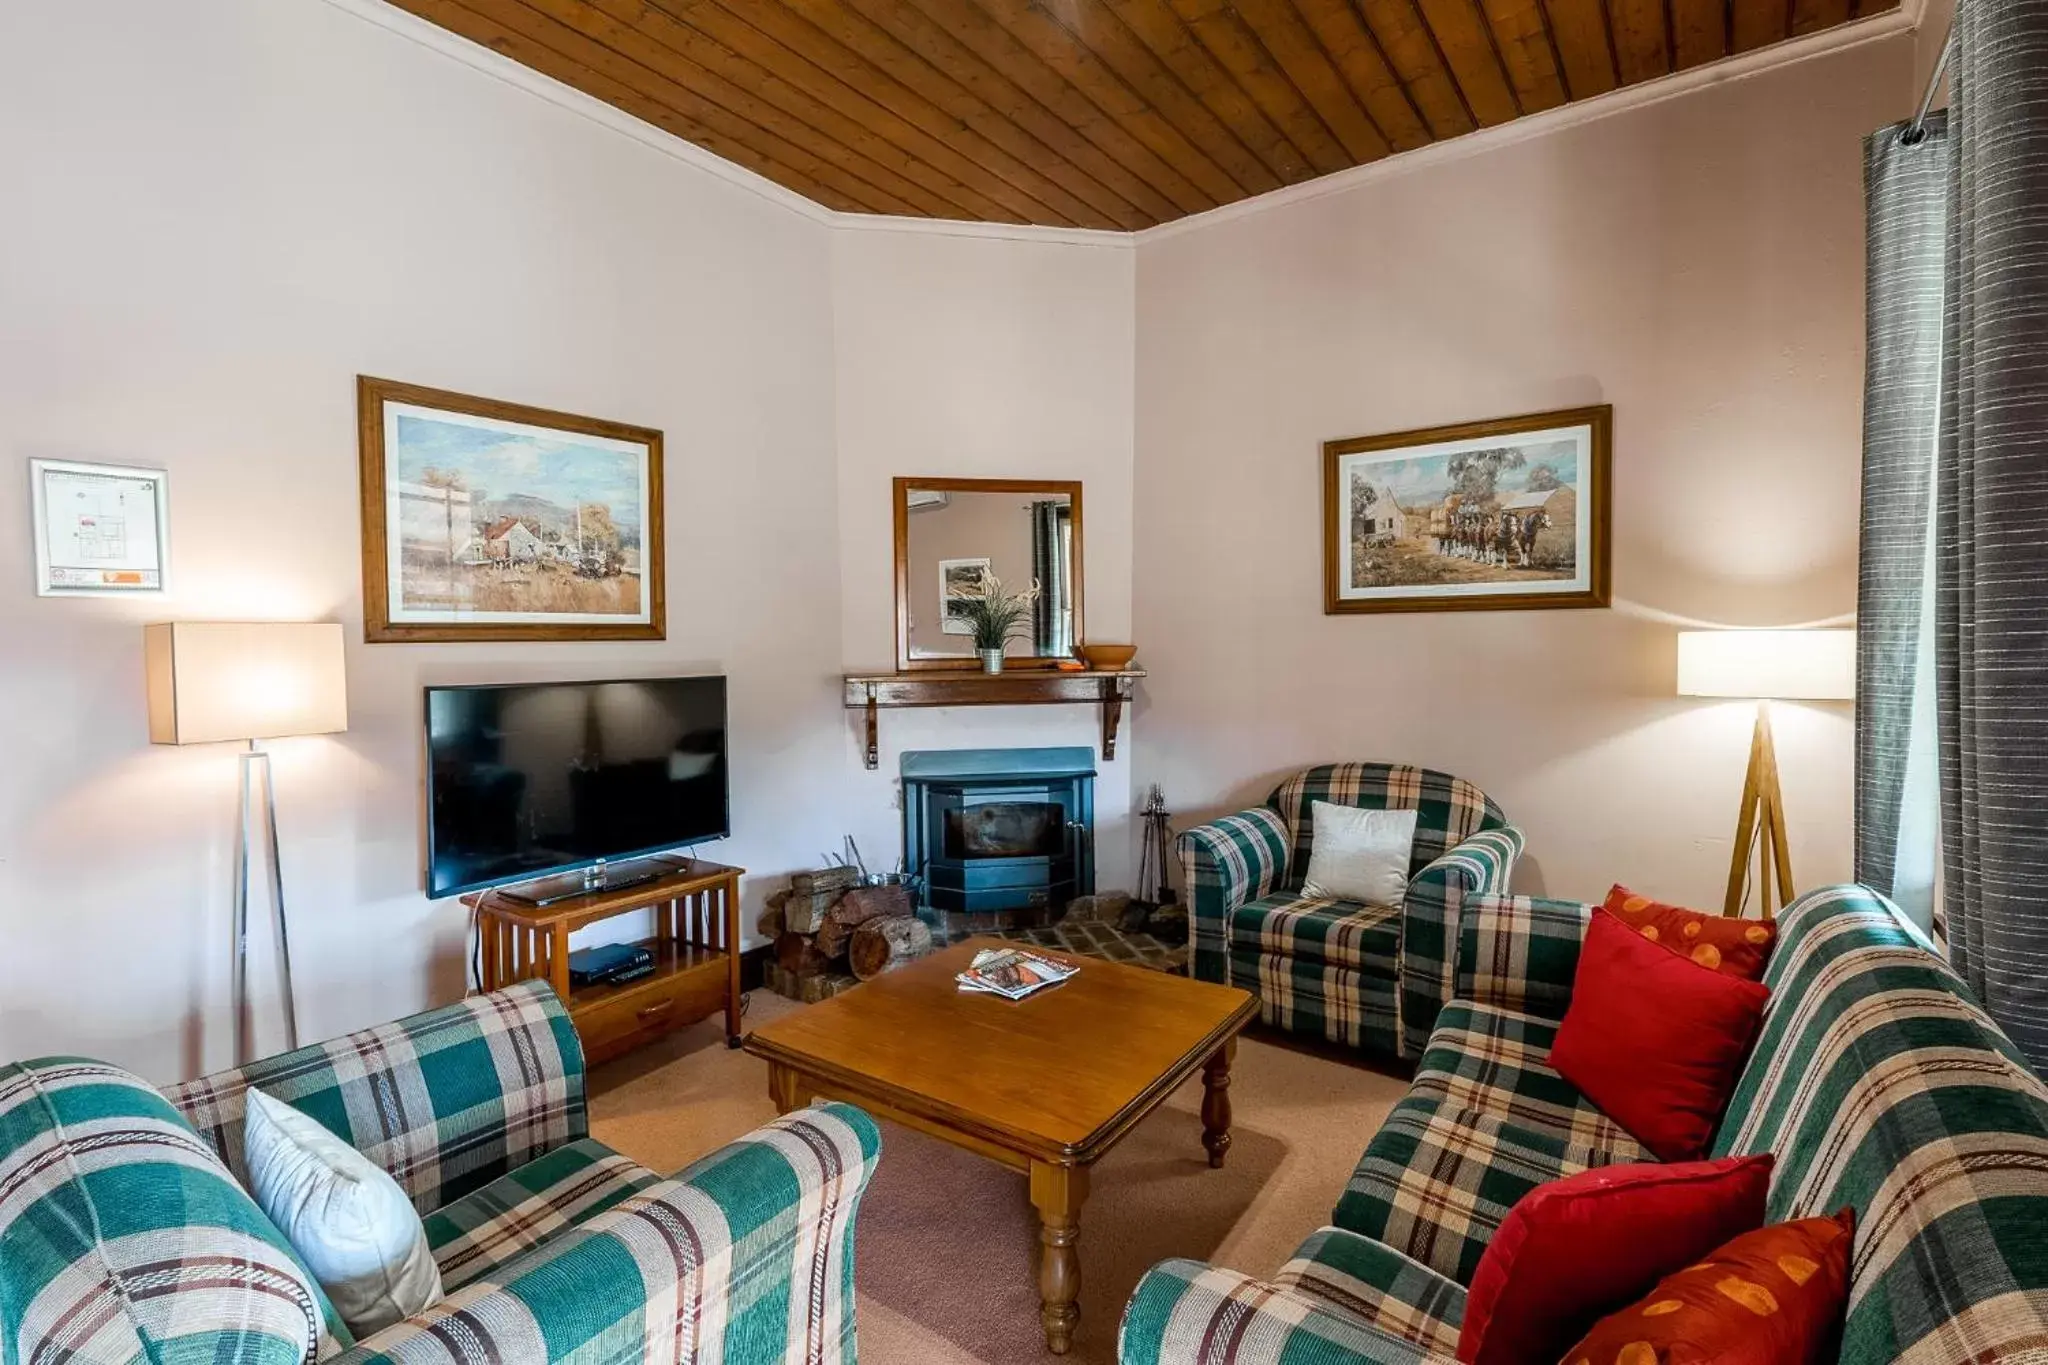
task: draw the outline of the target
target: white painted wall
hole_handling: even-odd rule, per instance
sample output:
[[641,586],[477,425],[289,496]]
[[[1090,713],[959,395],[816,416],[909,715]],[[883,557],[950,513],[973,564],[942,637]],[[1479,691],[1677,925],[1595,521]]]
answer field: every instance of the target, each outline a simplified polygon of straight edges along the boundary
[[[1913,35],[1903,35],[1465,156],[1456,145],[1331,195],[1152,237],[1140,247],[1136,634],[1152,671],[1139,710],[1138,779],[1162,782],[1176,809],[1209,814],[1260,801],[1282,774],[1311,763],[1354,758],[1423,762],[1476,780],[1530,835],[1521,888],[1596,899],[1614,879],[1690,905],[1720,905],[1753,710],[1674,696],[1677,625],[1779,626],[1837,618],[1855,610],[1862,355],[1862,135],[1912,111]],[[1323,616],[1321,600],[1320,449],[1322,441],[1596,403],[1614,405],[1613,610]],[[1813,886],[1849,874],[1852,737],[1848,706],[1778,706],[1777,729],[1797,883]]]
[[[1134,332],[1134,253],[1126,246],[1092,246],[850,229],[834,233],[832,279],[840,501],[841,620],[849,668],[887,671],[894,663],[891,479],[898,475],[1082,480],[1086,637],[1100,642],[1131,639]],[[882,713],[880,768],[861,776],[848,808],[863,848],[901,852],[897,779],[904,750],[1001,746],[1098,745],[1098,706],[943,708]],[[1128,711],[1118,759],[1097,765],[1098,884],[1128,887],[1133,860],[1131,726]],[[858,712],[846,717],[849,746],[857,742]]]
[[[106,1056],[164,1080],[227,1062],[227,920],[235,764],[232,746],[156,749],[146,743],[140,659],[143,621],[180,617],[341,619],[348,624],[352,729],[345,735],[275,746],[304,1035],[323,1037],[460,995],[464,910],[419,894],[420,686],[432,682],[723,670],[731,680],[735,839],[704,852],[765,871],[786,871],[837,840],[847,757],[835,682],[841,667],[828,230],[815,221],[318,0],[113,0],[103,5],[0,8],[0,527],[0,906],[0,1057],[61,1050]],[[668,641],[650,644],[373,646],[362,644],[354,376],[362,372],[650,425],[667,433]],[[40,600],[32,595],[25,462],[36,455],[161,465],[169,470],[175,592],[159,601]]]
[[[275,745],[303,1035],[321,1037],[455,998],[463,988],[464,911],[419,894],[419,690],[425,683],[722,671],[731,679],[735,839],[702,851],[751,868],[749,911],[775,879],[855,834],[876,863],[900,848],[893,778],[901,748],[1095,742],[1093,707],[888,715],[882,770],[862,771],[855,717],[840,707],[839,673],[891,660],[888,485],[898,472],[1083,478],[1090,632],[1125,639],[1131,622],[1132,251],[926,235],[833,234],[823,218],[647,130],[622,135],[616,114],[479,52],[455,60],[432,30],[365,0],[195,0],[177,7],[113,0],[0,14],[0,462],[0,526],[27,527],[25,461],[40,456],[161,465],[170,470],[174,593],[125,603],[35,599],[26,536],[0,540],[0,903],[12,908],[0,970],[0,1058],[60,1050],[104,1056],[166,1081],[226,1063],[233,748],[152,749],[141,709],[141,623],[174,618],[342,619],[349,627],[350,732]],[[362,372],[654,426],[667,433],[669,640],[656,645],[363,645],[353,376]],[[1128,757],[1103,773],[1104,881],[1127,879]],[[262,1048],[277,1042],[274,1001],[260,1001]]]
[[[1128,882],[1135,795],[1156,778],[1184,819],[1254,799],[1291,766],[1346,755],[1413,757],[1479,779],[1532,833],[1528,885],[1590,895],[1615,876],[1699,904],[1718,889],[1748,724],[1743,709],[1671,698],[1670,617],[1778,625],[1852,608],[1861,262],[1856,139],[1910,104],[1906,38],[1470,156],[1422,163],[1322,199],[1110,246],[839,227],[659,139],[478,54],[459,62],[368,0],[109,0],[97,6],[0,7],[0,466],[0,680],[1,1058],[59,1050],[106,1056],[165,1081],[224,1063],[233,750],[151,748],[141,712],[140,623],[164,618],[339,618],[350,628],[351,731],[276,746],[305,1034],[328,1035],[455,997],[463,987],[461,908],[419,895],[418,694],[423,683],[719,670],[732,678],[736,839],[704,850],[761,873],[752,895],[853,832],[876,862],[898,851],[895,773],[903,749],[1097,743],[1092,706],[885,713],[880,771],[862,771],[858,715],[839,707],[838,674],[891,663],[889,480],[896,474],[1065,477],[1084,481],[1088,636],[1139,641],[1152,676],[1099,787],[1104,884]],[[651,425],[668,433],[669,640],[646,645],[362,645],[353,376],[361,371]],[[1617,405],[1615,611],[1330,619],[1318,609],[1316,444],[1332,437],[1594,400]],[[168,467],[176,591],[147,602],[40,601],[31,594],[24,464],[35,455]],[[1779,731],[1801,880],[1847,870],[1847,713],[1787,707]]]

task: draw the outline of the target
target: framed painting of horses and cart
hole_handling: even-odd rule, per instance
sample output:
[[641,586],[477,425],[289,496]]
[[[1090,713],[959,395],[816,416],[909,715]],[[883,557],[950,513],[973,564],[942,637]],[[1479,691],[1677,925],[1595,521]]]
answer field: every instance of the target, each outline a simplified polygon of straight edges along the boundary
[[1608,497],[1612,408],[1598,406],[1446,427],[1332,441],[1323,446],[1325,613],[1329,614],[1432,610],[1603,607],[1609,604]]

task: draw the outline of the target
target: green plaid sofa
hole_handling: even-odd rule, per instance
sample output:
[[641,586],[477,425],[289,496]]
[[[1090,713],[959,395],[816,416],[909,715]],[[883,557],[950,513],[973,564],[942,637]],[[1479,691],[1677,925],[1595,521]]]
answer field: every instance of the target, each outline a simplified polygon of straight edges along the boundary
[[[58,1057],[0,1067],[0,1365],[195,1360],[285,1365],[316,1359],[444,1365],[554,1361],[614,1365],[651,1361],[733,1365],[854,1361],[852,1225],[880,1148],[871,1119],[846,1105],[822,1105],[782,1118],[667,1179],[588,1137],[581,1045],[563,1007],[546,984],[529,983],[178,1086],[163,1093],[106,1064]],[[352,1343],[309,1274],[245,1192],[241,1131],[247,1090],[253,1086],[310,1114],[392,1174],[422,1212],[446,1296],[423,1314]]]
[[[1780,914],[1781,938],[1764,979],[1772,991],[1759,1041],[1741,1076],[1712,1155],[1776,1153],[1767,1213],[1773,1222],[1854,1207],[1859,1215],[1841,1365],[1984,1365],[2048,1361],[2048,1091],[1932,947],[1882,896],[1856,885],[1808,892]],[[1528,898],[1480,897],[1463,907],[1452,1004],[1443,1010],[1410,1092],[1371,1141],[1332,1218],[1266,1281],[1191,1261],[1167,1261],[1147,1272],[1126,1308],[1119,1347],[1124,1365],[1450,1365],[1477,1255],[1511,1205],[1535,1185],[1600,1163],[1649,1159],[1543,1062],[1569,994],[1590,905]]]
[[[1524,839],[1492,800],[1468,781],[1427,768],[1380,763],[1343,763],[1310,768],[1281,783],[1264,805],[1190,829],[1176,841],[1191,915],[1191,971],[1199,979],[1236,985],[1257,994],[1265,1023],[1377,1052],[1408,1057],[1419,1055],[1450,992],[1452,957],[1462,903],[1473,896],[1504,892]],[[1318,801],[1363,808],[1412,809],[1418,812],[1409,886],[1402,906],[1375,906],[1303,895],[1313,835],[1312,804]]]

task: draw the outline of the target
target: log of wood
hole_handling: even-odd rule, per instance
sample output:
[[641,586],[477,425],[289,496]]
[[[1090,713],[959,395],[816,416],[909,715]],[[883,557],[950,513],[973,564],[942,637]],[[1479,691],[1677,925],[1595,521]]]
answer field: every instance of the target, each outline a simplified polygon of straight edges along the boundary
[[827,918],[851,927],[877,918],[906,916],[913,912],[908,888],[900,884],[859,888],[849,891],[828,911]]
[[857,979],[846,973],[828,972],[798,976],[782,970],[777,962],[764,963],[764,979],[769,989],[788,998],[806,1003],[816,1003],[860,984]]
[[783,908],[786,925],[789,931],[799,933],[816,933],[823,923],[827,913],[845,893],[839,889],[801,893],[791,891],[786,898]]
[[853,974],[861,980],[866,981],[931,951],[933,945],[930,927],[914,916],[902,915],[867,920],[854,930],[849,946],[849,963]]
[[820,925],[812,940],[814,948],[827,959],[839,959],[845,955],[854,927],[827,916]]
[[777,937],[774,944],[777,962],[784,970],[799,976],[827,971],[830,965],[828,957],[818,951],[810,937],[799,934],[785,932]]
[[809,895],[824,892],[842,892],[858,885],[860,881],[859,869],[849,867],[836,867],[792,874],[790,888],[794,894]]
[[775,892],[767,898],[763,911],[757,920],[757,930],[762,936],[772,940],[788,931],[783,908],[789,896],[787,892]]

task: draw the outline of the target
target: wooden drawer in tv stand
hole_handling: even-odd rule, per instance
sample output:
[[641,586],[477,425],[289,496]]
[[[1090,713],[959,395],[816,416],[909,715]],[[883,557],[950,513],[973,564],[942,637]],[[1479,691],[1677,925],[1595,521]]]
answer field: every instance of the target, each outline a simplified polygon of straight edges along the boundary
[[[492,890],[463,898],[477,913],[484,990],[494,990],[525,979],[546,979],[567,1004],[589,1065],[594,1066],[723,1010],[728,1048],[740,1045],[739,879],[744,869],[690,859],[673,859],[673,873],[617,890],[597,890],[539,907]],[[654,974],[621,985],[570,986],[567,943],[571,932],[619,915],[652,910],[656,934],[639,942],[655,954]]]

